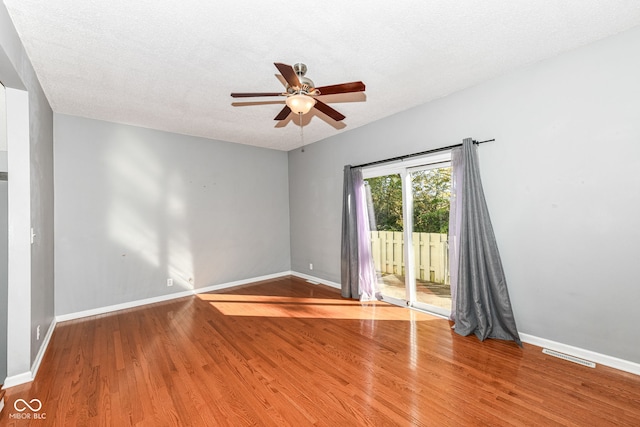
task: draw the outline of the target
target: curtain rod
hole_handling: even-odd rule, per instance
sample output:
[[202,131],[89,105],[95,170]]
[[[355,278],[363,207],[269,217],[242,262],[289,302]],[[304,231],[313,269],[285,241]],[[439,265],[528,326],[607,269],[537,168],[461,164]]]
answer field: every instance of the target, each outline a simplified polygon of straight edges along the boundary
[[[397,157],[361,164],[356,166],[352,166],[352,168],[359,168],[366,167],[389,162],[397,161],[401,161],[408,158],[411,158],[443,151],[449,150],[457,147],[461,147],[463,144],[458,144],[449,146],[433,149],[425,151]],[[473,140],[472,143],[478,145],[483,143],[496,141],[494,139],[488,139],[490,140],[480,141]]]

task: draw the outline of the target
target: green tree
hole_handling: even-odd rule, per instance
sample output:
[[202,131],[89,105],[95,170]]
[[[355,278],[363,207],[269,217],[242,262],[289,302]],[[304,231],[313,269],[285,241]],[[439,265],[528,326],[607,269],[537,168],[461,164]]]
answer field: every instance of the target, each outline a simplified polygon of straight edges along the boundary
[[413,211],[414,231],[419,232],[442,233],[448,233],[449,220],[451,181],[451,167],[414,172],[412,175],[412,183],[414,198],[414,207]]
[[[412,172],[412,186],[414,198],[414,211],[413,216],[415,232],[448,233],[449,211],[451,183],[451,167]],[[380,231],[403,231],[402,212],[402,188],[400,175],[395,174],[380,177],[370,178],[366,180],[370,188],[377,228]]]
[[402,212],[402,188],[400,174],[389,175],[367,179],[371,192],[374,209],[374,213],[377,229],[380,231],[403,231]]

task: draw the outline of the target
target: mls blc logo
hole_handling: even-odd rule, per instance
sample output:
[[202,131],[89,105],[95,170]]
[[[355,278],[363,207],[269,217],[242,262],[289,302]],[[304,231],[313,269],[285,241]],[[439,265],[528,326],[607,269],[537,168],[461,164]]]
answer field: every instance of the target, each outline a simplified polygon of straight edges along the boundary
[[[27,402],[26,400],[22,399],[17,399],[14,403],[14,408],[17,413],[13,413],[9,414],[9,419],[46,419],[46,413],[40,413],[42,406],[42,402],[38,399],[34,398]],[[28,410],[31,412],[24,412]]]
[[28,408],[33,412],[39,412],[42,407],[42,402],[38,399],[33,399],[27,403],[24,399],[17,399],[14,403],[14,409],[19,412],[24,412]]

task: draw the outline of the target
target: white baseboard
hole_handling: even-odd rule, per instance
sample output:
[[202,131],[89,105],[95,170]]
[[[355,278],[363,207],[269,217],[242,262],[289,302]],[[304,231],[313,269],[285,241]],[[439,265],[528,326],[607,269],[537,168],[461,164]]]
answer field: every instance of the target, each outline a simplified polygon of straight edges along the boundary
[[183,291],[155,297],[118,304],[56,316],[55,320],[57,323],[122,310],[150,304],[171,300],[202,293],[214,291],[246,284],[288,276],[292,274],[290,271],[283,272],[225,283],[192,290]]
[[237,281],[216,285],[200,288],[194,290],[194,294],[197,294],[215,291],[233,287],[252,283],[262,281],[275,279],[292,275],[292,271],[283,272],[267,275],[257,277],[249,279],[245,279]]
[[41,346],[31,367],[32,378],[35,378],[45,353],[48,347],[50,340],[52,336],[57,322],[55,318],[53,318],[51,323],[45,335]]
[[640,375],[640,364],[611,356],[584,349],[527,334],[520,333],[520,337],[523,342],[557,351],[569,355],[595,362],[612,368],[631,373],[636,375]]
[[78,312],[55,316],[57,323],[107,313],[155,303],[184,297],[194,295],[193,291],[189,290],[155,297],[118,304],[86,310]]
[[12,387],[33,381],[36,375],[48,346],[56,326],[56,320],[54,317],[43,339],[42,344],[31,367],[31,371],[8,377],[4,380],[3,388],[8,388]]
[[330,281],[316,277],[301,273],[295,271],[291,271],[290,274],[291,275],[304,279],[309,281],[318,283],[338,289],[341,289],[341,285],[338,283]]
[[30,371],[7,377],[4,382],[3,387],[5,389],[19,385],[27,383],[32,381],[33,379],[32,373]]

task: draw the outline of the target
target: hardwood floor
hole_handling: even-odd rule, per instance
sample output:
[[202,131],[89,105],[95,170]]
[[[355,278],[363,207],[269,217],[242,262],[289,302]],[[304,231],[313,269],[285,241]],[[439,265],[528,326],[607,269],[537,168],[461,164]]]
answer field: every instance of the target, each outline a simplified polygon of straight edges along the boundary
[[[538,347],[491,340],[481,343],[474,337],[460,337],[451,331],[449,321],[384,303],[365,304],[340,298],[338,291],[292,278],[284,278],[58,324],[35,381],[6,390],[6,406],[0,417],[0,426],[126,426],[130,425],[149,426],[366,426],[573,425],[577,426],[640,425],[640,377],[600,366],[592,369],[544,355]],[[40,411],[17,412],[13,405],[19,399],[30,402],[37,398],[42,404]]]

